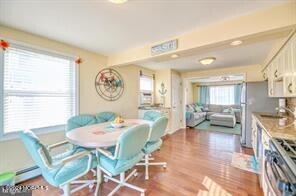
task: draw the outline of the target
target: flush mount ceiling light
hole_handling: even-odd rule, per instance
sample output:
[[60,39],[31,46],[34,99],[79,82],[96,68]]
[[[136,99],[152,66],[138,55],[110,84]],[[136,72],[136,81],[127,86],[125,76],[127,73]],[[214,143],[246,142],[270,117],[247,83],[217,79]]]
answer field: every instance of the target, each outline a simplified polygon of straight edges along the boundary
[[230,43],[231,46],[236,46],[242,44],[242,41],[240,40],[236,40]]
[[177,54],[173,54],[172,53],[171,58],[178,58],[180,56]]
[[129,0],[108,0],[111,2],[115,4],[122,4],[127,2]]
[[222,76],[221,79],[222,81],[226,81],[230,80],[230,77],[228,76]]
[[215,57],[206,57],[208,58],[200,59],[199,62],[203,65],[208,65],[213,63],[216,59]]

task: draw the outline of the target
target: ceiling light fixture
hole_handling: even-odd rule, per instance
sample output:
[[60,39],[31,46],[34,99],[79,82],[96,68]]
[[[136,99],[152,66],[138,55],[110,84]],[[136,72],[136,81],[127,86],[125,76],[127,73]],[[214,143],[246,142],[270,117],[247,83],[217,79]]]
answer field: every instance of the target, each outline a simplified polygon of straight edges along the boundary
[[122,4],[127,2],[129,0],[108,0],[111,2],[115,4]]
[[221,79],[222,81],[226,81],[230,80],[230,77],[228,76],[222,76]]
[[242,41],[240,40],[236,40],[230,43],[231,46],[236,46],[242,44]]
[[173,54],[172,53],[171,58],[178,58],[180,56],[177,54]]
[[199,61],[201,64],[206,65],[212,64],[216,59],[215,57],[206,57],[208,58],[200,59]]

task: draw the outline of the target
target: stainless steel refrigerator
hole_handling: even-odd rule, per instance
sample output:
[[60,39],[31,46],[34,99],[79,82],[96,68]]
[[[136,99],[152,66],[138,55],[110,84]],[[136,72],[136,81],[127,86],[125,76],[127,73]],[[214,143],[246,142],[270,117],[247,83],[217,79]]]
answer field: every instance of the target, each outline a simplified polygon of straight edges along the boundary
[[255,112],[264,112],[275,113],[276,111],[275,109],[278,105],[278,98],[272,98],[268,97],[268,85],[266,81],[261,81],[263,82],[250,82],[244,83],[242,86],[241,99],[241,115],[242,113],[241,120],[242,131],[241,134],[241,144],[246,147],[252,147],[251,141],[252,127],[252,113]]

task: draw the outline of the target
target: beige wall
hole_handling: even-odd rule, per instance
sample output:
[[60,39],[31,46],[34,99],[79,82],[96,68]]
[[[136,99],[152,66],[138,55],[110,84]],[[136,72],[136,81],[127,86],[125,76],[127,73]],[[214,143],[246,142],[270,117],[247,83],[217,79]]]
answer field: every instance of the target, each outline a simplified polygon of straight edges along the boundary
[[263,76],[261,72],[261,65],[249,65],[249,66],[229,67],[225,68],[221,68],[198,71],[184,72],[182,74],[182,78],[187,79],[198,77],[218,76],[230,74],[245,74],[246,76],[246,80],[247,82],[256,81],[261,81],[263,80]]
[[161,96],[159,92],[158,92],[161,88],[161,83],[164,83],[165,87],[167,90],[167,92],[165,96],[165,107],[171,107],[171,69],[166,69],[162,70],[159,70],[155,71],[155,103],[162,103]]
[[197,83],[192,83],[193,95],[193,101],[194,103],[198,102],[199,96],[199,86],[198,88]]
[[[139,70],[141,69],[145,72],[150,73],[152,71],[138,67],[139,66],[132,65],[116,68],[122,76],[125,83],[125,87],[123,95],[118,101],[112,102],[106,101],[99,97],[95,89],[94,84],[95,77],[98,72],[107,65],[107,57],[102,55],[91,52],[42,37],[20,31],[2,26],[0,26],[0,34],[3,38],[25,43],[66,54],[76,56],[80,56],[84,62],[79,67],[79,97],[80,113],[94,113],[102,111],[113,111],[128,118],[136,118],[138,114],[137,110],[139,98],[138,90],[139,88]],[[35,165],[27,153],[23,145],[19,139],[14,140],[4,141],[0,141],[0,172],[12,170],[15,171]],[[41,135],[41,140],[46,144],[51,144],[64,139],[64,132],[62,131]]]

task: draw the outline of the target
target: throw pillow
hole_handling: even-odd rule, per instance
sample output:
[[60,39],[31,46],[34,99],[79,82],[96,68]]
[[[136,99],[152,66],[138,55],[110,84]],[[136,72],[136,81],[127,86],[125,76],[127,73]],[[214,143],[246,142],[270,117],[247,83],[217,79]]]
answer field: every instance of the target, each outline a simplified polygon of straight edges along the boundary
[[222,113],[234,114],[234,111],[232,107],[228,108],[227,108],[222,111]]
[[194,108],[190,105],[187,105],[187,112],[195,112]]
[[198,112],[202,112],[202,110],[200,106],[196,105],[195,107],[195,111]]

